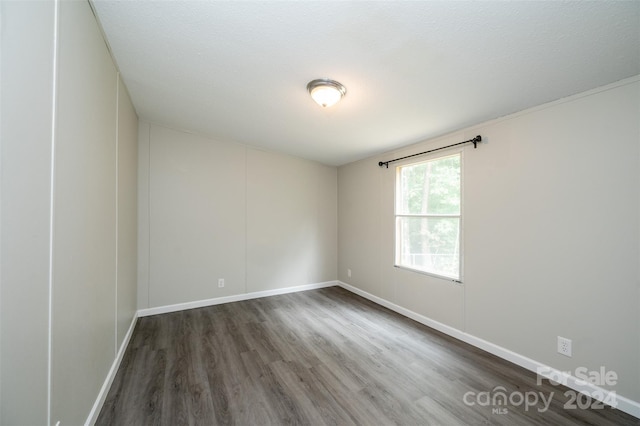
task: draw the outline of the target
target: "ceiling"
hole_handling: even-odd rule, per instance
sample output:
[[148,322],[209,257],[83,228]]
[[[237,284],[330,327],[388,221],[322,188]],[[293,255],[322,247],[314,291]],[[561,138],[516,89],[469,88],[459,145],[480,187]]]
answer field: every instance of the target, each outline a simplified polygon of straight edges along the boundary
[[[639,74],[640,70],[640,1],[548,2],[446,1],[403,2],[328,2],[132,1],[95,0],[91,1],[140,118],[177,129],[311,159],[330,165],[340,165],[391,149],[433,137]],[[312,101],[305,89],[308,81],[318,78],[332,78],[346,85],[347,94],[338,105],[324,110]]]

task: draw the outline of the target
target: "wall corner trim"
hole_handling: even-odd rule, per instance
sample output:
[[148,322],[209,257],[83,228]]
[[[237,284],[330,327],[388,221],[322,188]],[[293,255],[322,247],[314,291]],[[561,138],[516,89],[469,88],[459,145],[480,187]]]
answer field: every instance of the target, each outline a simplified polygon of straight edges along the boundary
[[614,401],[618,404],[615,408],[640,419],[640,402],[632,400],[608,390],[584,381],[517,353],[447,325],[434,320],[371,294],[344,282],[338,280],[337,285],[351,292],[436,330],[497,356],[533,372],[544,371],[543,376],[547,378],[556,378],[561,377],[566,380],[566,386],[609,405],[609,401]]

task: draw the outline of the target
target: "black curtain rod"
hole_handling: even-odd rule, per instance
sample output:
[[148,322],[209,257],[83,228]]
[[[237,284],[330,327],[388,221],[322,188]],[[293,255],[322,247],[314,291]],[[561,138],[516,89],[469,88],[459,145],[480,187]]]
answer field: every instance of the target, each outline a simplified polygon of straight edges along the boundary
[[385,162],[381,161],[378,164],[381,168],[384,164],[388,169],[389,163],[401,160],[433,152],[452,147],[469,143],[473,143],[474,149],[477,148],[477,143],[482,142],[482,138],[479,134],[477,136],[469,140],[438,148],[406,156],[386,161]]

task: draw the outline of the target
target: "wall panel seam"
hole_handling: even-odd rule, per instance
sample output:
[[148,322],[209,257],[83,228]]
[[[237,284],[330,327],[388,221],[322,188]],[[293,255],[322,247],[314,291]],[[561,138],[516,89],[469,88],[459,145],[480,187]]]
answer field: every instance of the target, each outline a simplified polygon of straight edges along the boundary
[[54,252],[53,254],[54,240],[54,218],[55,196],[55,166],[56,144],[57,97],[58,43],[59,5],[59,0],[55,0],[53,6],[54,7],[52,67],[52,102],[51,125],[50,175],[49,226],[49,245],[48,286],[48,331],[47,354],[47,425],[51,424],[52,377],[52,333],[53,329],[52,325],[53,317],[52,311],[53,305],[53,286]]
[[119,82],[120,78],[120,73],[116,70],[116,100],[115,111],[116,115],[115,120],[115,286],[114,293],[115,291],[114,326],[114,357],[117,356],[118,350],[118,310],[119,262],[118,255],[119,257],[119,110],[120,86]]
[[147,195],[147,266],[147,297],[146,306],[149,307],[150,305],[151,272],[151,125],[147,124],[148,129],[147,136]]

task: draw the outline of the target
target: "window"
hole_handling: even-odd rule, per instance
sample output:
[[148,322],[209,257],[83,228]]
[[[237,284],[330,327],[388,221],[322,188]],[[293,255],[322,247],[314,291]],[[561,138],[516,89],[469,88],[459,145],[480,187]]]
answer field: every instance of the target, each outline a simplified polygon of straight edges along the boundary
[[461,240],[461,153],[440,157],[426,161],[397,167],[396,186],[396,265],[423,272],[460,280],[461,272],[460,252]]

